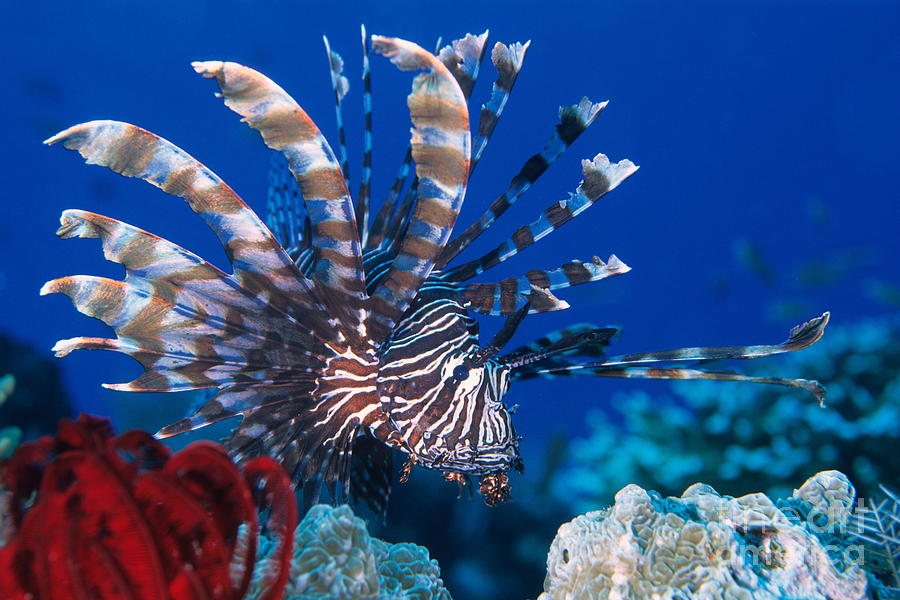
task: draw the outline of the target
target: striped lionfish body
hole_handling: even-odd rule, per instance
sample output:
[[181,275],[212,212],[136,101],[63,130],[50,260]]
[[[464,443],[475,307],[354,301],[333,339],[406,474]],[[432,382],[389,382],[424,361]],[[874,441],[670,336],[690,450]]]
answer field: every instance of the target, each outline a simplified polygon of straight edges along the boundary
[[[348,87],[341,58],[328,48],[340,140],[337,156],[312,120],[286,92],[262,74],[233,62],[194,62],[196,72],[216,80],[226,105],[241,116],[282,159],[270,174],[269,217],[265,225],[230,187],[187,153],[154,134],[124,122],[98,121],[78,125],[49,138],[122,175],[140,178],[183,200],[218,235],[233,271],[228,274],[185,249],[126,223],[85,211],[67,209],[61,217],[60,237],[100,238],[106,258],[126,268],[124,281],[80,275],[49,281],[41,293],[66,293],[80,312],[103,321],[117,332],[114,339],[81,337],[58,342],[54,349],[60,357],[75,349],[113,350],[133,356],[145,369],[133,382],[106,386],[116,390],[161,392],[212,388],[216,393],[191,416],[161,429],[157,437],[168,437],[236,416],[242,419],[226,443],[238,459],[264,454],[276,456],[313,500],[323,484],[340,498],[365,499],[376,511],[384,509],[391,482],[393,451],[406,454],[401,481],[415,464],[444,472],[445,479],[465,485],[475,475],[489,505],[504,500],[509,492],[507,471],[521,468],[516,434],[503,398],[512,381],[560,375],[670,379],[698,378],[769,383],[806,389],[821,398],[823,391],[817,382],[742,376],[732,372],[679,367],[681,361],[757,357],[804,348],[820,338],[829,314],[795,327],[786,343],[768,346],[700,348],[605,357],[605,349],[617,330],[578,324],[501,355],[525,315],[567,308],[555,290],[628,272],[629,268],[615,257],[572,262],[550,271],[536,270],[491,284],[468,281],[517,254],[583,212],[638,169],[631,161],[610,162],[602,153],[582,162],[583,179],[574,194],[545,208],[533,223],[516,229],[510,238],[480,258],[453,265],[457,255],[494,223],[597,117],[607,104],[587,101],[561,108],[556,129],[544,149],[530,157],[481,218],[451,239],[469,177],[482,156],[515,82],[529,44],[495,44],[490,54],[498,76],[471,137],[468,104],[487,45],[487,34],[466,36],[432,54],[409,41],[366,35],[363,29],[365,132],[363,168],[357,201],[351,199],[341,106]],[[408,100],[413,134],[398,176],[370,224],[371,172],[371,89],[368,47],[406,71],[417,71]],[[482,347],[473,313],[506,317],[496,336]]]

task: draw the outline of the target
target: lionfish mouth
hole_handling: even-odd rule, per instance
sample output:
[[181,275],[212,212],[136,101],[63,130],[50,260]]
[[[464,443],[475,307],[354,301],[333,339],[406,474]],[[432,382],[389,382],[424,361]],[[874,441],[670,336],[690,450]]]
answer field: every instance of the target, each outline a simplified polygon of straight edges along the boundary
[[[674,365],[713,359],[753,358],[802,349],[820,338],[829,313],[795,328],[787,341],[779,345],[683,349],[606,358],[605,349],[618,330],[587,324],[572,325],[499,356],[525,315],[568,308],[554,291],[626,273],[630,268],[616,257],[569,262],[554,270],[536,269],[495,283],[469,281],[527,249],[588,209],[638,169],[629,159],[612,162],[602,153],[581,161],[583,180],[570,195],[550,205],[489,252],[462,263],[456,258],[501,217],[595,120],[608,104],[583,100],[561,108],[549,142],[530,157],[481,217],[451,238],[470,177],[483,156],[519,74],[529,43],[494,44],[489,54],[497,75],[475,127],[471,127],[468,107],[487,48],[487,34],[465,36],[432,53],[406,40],[368,35],[362,30],[365,131],[359,191],[352,199],[342,108],[349,86],[340,56],[326,46],[339,131],[337,156],[316,125],[290,95],[261,73],[230,61],[193,62],[196,72],[217,82],[224,104],[240,116],[279,157],[272,169],[265,222],[218,176],[174,144],[132,124],[98,120],[71,127],[47,140],[77,151],[89,162],[147,182],[183,200],[212,229],[226,250],[231,272],[223,271],[186,249],[121,221],[82,210],[65,210],[58,236],[100,239],[105,257],[126,269],[124,281],[83,275],[48,281],[40,293],[65,293],[82,313],[101,320],[115,331],[115,338],[79,337],[56,343],[58,357],[77,349],[111,350],[132,356],[145,370],[135,381],[106,386],[116,390],[154,392],[214,389],[216,393],[193,414],[160,430],[158,437],[175,435],[234,417],[242,418],[226,443],[236,459],[273,455],[314,502],[323,486],[337,499],[364,500],[376,511],[383,512],[392,483],[394,451],[408,455],[401,482],[415,464],[443,471],[448,480],[464,484],[470,474],[481,476],[480,490],[490,505],[509,496],[508,469],[521,467],[515,433],[502,398],[509,384],[527,378],[572,375],[636,378],[746,381],[802,388],[821,398],[824,390],[815,382],[749,376]],[[404,71],[417,71],[408,100],[413,134],[397,175],[376,212],[371,212],[373,163],[370,48]],[[472,312],[508,318],[491,343],[481,349]],[[427,452],[426,431],[439,438],[446,453],[436,458]],[[446,368],[451,357],[472,356],[468,363]],[[404,394],[382,393],[402,382]],[[474,375],[486,378],[483,386],[468,385]]]

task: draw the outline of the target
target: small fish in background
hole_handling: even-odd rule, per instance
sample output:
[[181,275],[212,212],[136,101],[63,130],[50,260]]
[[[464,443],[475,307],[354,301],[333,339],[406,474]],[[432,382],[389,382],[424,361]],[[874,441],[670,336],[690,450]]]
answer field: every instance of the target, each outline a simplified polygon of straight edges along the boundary
[[768,261],[765,257],[760,246],[746,238],[738,238],[733,245],[733,254],[736,261],[745,269],[756,277],[763,283],[770,286],[775,283],[775,273]]
[[709,277],[709,285],[711,294],[718,300],[722,300],[726,298],[730,295],[732,282],[729,276],[724,272],[713,272]]
[[99,203],[106,204],[113,202],[116,198],[116,186],[107,179],[97,178],[93,178],[90,183],[91,195],[98,200]]
[[817,196],[812,196],[807,200],[806,209],[807,215],[810,220],[817,225],[824,227],[830,225],[832,219],[830,209],[824,200]]
[[806,288],[819,288],[835,284],[857,272],[863,268],[877,263],[877,254],[873,249],[866,247],[856,247],[831,252],[823,258],[805,263],[798,268],[795,275],[796,281]]
[[805,311],[809,310],[809,303],[805,301],[797,299],[784,299],[772,302],[768,305],[766,310],[768,318],[773,321],[780,322],[789,322],[797,318],[797,316],[807,314]]
[[49,104],[58,104],[64,100],[65,95],[61,86],[51,78],[46,78],[38,76],[33,76],[24,79],[21,85],[23,92],[33,101],[37,101]]
[[900,308],[900,285],[878,280],[869,280],[864,285],[864,290],[865,294],[868,298],[893,309]]

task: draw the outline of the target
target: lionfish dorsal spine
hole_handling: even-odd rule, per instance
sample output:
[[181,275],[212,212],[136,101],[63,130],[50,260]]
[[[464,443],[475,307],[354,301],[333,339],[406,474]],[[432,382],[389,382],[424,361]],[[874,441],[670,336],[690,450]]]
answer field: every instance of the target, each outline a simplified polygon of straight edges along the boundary
[[369,60],[369,54],[368,39],[365,26],[361,24],[362,64],[364,129],[363,134],[363,152],[359,191],[356,201],[356,217],[362,246],[366,248],[369,232],[369,223],[372,171],[373,140],[372,135],[372,93],[371,72]]
[[567,199],[553,203],[544,210],[537,220],[528,225],[522,226],[515,230],[512,236],[481,257],[445,271],[448,280],[459,282],[465,281],[490,269],[537,242],[583,212],[637,171],[638,167],[628,159],[624,159],[614,164],[601,152],[591,160],[586,159],[582,161],[582,169],[583,179],[575,192]]
[[541,151],[528,158],[509,184],[507,188],[490,206],[481,217],[456,236],[449,240],[439,260],[439,265],[442,269],[470,244],[491,227],[499,217],[511,207],[552,165],[594,121],[608,104],[607,102],[593,103],[585,97],[576,105],[560,107],[558,120],[554,133]]
[[341,170],[344,177],[346,188],[350,188],[349,163],[342,106],[342,102],[349,90],[349,82],[343,74],[344,62],[340,55],[331,49],[327,36],[322,36],[329,64],[330,75],[335,102],[335,109],[337,125],[339,154]]
[[497,72],[498,76],[492,87],[492,93],[490,99],[481,108],[477,133],[473,145],[474,149],[470,168],[473,172],[484,152],[498,122],[505,108],[522,66],[527,51],[530,45],[530,40],[523,43],[515,43],[508,45],[498,42],[494,46],[491,52],[491,60]]

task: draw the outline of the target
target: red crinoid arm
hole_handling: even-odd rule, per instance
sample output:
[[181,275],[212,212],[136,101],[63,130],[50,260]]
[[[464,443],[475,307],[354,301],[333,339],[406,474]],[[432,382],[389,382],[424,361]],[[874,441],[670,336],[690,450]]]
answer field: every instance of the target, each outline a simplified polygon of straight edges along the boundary
[[[166,474],[176,477],[178,481],[205,509],[219,528],[225,544],[226,562],[235,556],[241,525],[246,525],[245,535],[250,544],[248,555],[251,562],[237,587],[229,580],[227,584],[233,595],[224,597],[240,598],[246,590],[252,576],[252,563],[255,559],[257,535],[259,530],[257,513],[250,490],[241,474],[221,446],[210,442],[198,441],[172,456],[164,468]],[[237,595],[234,590],[243,590]]]
[[154,531],[166,569],[166,582],[173,581],[185,571],[189,571],[196,575],[206,590],[215,598],[223,597],[229,586],[229,567],[230,553],[223,534],[209,511],[171,475],[155,471],[143,474],[134,489],[134,497]]
[[[124,469],[123,465],[111,466],[120,459],[110,453],[104,456],[88,451],[67,451],[46,468],[38,501],[44,505],[46,518],[38,525],[43,531],[43,538],[52,539],[57,525],[64,524],[63,530],[71,526],[73,536],[95,540],[106,551],[126,581],[135,598],[153,600],[166,597],[166,580],[157,545],[149,524],[132,495],[131,486],[119,476]],[[86,586],[98,585],[92,579],[106,577],[103,571],[90,564],[85,555],[73,557],[68,551],[61,556],[40,548],[38,553],[50,556],[50,572],[55,576],[60,561],[75,561],[64,566],[79,570]]]
[[[276,600],[281,598],[290,573],[295,531],[298,519],[296,500],[290,480],[285,471],[275,461],[268,457],[257,457],[247,462],[242,469],[249,488],[255,492],[259,509],[268,508],[270,512],[266,525],[269,532],[279,538],[278,545],[272,555],[276,560],[278,568],[274,573],[267,573],[260,588],[266,590],[259,598],[263,600]],[[240,598],[246,589],[246,584],[236,597]],[[248,559],[252,561],[253,555],[249,554]],[[247,570],[252,573],[252,564]]]
[[243,524],[251,525],[254,529],[253,534],[257,533],[257,518],[252,497],[239,471],[222,447],[212,442],[199,441],[191,444],[171,457],[164,467],[165,474],[175,476],[180,484],[189,492],[208,510],[219,528],[228,547],[229,553],[233,553],[239,527]]

